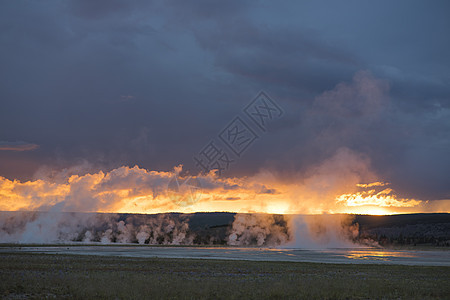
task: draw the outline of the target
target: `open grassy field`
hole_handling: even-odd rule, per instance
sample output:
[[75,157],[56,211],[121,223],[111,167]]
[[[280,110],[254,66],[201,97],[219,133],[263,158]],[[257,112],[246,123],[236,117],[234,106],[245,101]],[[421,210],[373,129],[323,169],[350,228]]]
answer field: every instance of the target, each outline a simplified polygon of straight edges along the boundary
[[347,265],[304,263],[215,260],[169,259],[156,258],[152,259],[115,257],[54,255],[12,253],[0,253],[0,297],[7,299],[36,298],[115,299],[158,299],[162,298],[201,299],[258,299],[262,298],[277,299],[293,298],[320,299],[444,299],[450,297],[450,267],[428,267],[385,265]]

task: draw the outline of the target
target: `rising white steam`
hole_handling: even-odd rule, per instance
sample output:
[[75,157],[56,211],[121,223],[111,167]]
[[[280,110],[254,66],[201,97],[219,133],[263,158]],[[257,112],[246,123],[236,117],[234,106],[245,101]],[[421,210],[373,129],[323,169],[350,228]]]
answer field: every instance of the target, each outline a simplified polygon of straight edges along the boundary
[[51,212],[1,212],[0,217],[0,241],[4,243],[58,243],[65,242],[129,243],[175,245],[191,245],[195,236],[190,232],[188,223],[189,219],[185,216],[181,215],[160,214],[147,216],[143,215],[129,215],[125,219],[124,215],[114,214],[95,214]]

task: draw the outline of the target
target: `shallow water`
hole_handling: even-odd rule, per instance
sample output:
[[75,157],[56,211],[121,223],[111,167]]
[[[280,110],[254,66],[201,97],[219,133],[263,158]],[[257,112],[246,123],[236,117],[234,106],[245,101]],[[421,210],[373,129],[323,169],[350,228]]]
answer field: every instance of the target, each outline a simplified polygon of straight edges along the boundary
[[111,256],[139,257],[148,258],[154,257],[167,258],[219,259],[232,260],[278,261],[329,263],[382,264],[419,265],[436,266],[450,266],[450,251],[442,251],[390,250],[371,248],[352,248],[330,249],[288,249],[266,248],[222,247],[160,247],[129,245],[123,246],[107,245],[88,245],[82,246],[62,245],[60,246],[7,247],[0,248],[0,252],[18,252],[60,254],[94,255]]

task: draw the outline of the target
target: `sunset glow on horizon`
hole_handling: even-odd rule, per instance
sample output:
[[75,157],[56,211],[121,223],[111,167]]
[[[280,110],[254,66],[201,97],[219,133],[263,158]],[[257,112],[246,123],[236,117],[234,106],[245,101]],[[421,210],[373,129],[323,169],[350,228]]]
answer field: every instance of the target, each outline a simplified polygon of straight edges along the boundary
[[[81,175],[73,175],[55,180],[48,178],[21,182],[0,177],[0,211],[47,211],[130,213],[150,214],[172,212],[192,213],[197,212],[215,212],[220,211],[244,213],[301,214],[311,214],[334,213],[384,215],[391,214],[430,212],[449,212],[450,201],[441,201],[442,207],[431,207],[426,201],[414,199],[399,199],[392,189],[386,187],[386,183],[364,183],[348,184],[345,194],[341,186],[329,187],[326,194],[319,188],[315,189],[301,184],[278,182],[274,177],[270,178],[266,175],[243,178],[218,178],[214,173],[190,177],[198,180],[199,186],[192,187],[188,183],[182,188],[174,190],[170,187],[170,182],[177,178],[180,183],[187,179],[174,172],[149,171],[136,166],[132,168],[122,167],[105,173],[101,171],[97,173]],[[374,186],[382,187],[380,191],[375,191]],[[262,181],[265,176],[267,181]]]

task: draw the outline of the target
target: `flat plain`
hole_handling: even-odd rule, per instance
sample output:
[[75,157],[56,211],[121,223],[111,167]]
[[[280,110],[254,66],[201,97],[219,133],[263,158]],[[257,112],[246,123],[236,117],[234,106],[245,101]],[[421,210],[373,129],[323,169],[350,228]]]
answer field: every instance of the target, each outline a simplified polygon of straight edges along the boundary
[[45,298],[86,299],[232,299],[365,299],[448,299],[450,294],[450,266],[418,266],[379,264],[331,264],[300,262],[225,260],[219,260],[175,258],[149,258],[79,255],[28,253],[3,251],[0,255],[0,296],[4,299],[41,299]]

